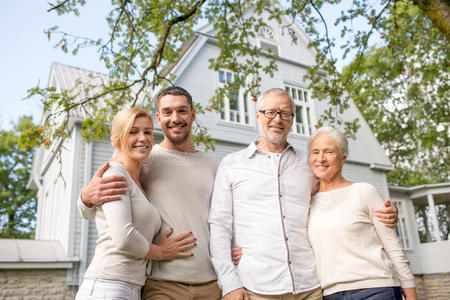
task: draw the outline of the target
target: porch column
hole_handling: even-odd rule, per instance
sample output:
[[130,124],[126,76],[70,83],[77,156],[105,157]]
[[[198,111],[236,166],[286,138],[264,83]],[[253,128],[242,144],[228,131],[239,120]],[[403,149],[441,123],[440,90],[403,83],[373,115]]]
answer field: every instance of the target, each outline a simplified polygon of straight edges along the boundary
[[441,241],[439,226],[439,224],[436,211],[433,195],[432,194],[428,192],[427,195],[427,199],[430,210],[431,215],[431,219],[433,226],[433,234],[435,237],[437,242]]

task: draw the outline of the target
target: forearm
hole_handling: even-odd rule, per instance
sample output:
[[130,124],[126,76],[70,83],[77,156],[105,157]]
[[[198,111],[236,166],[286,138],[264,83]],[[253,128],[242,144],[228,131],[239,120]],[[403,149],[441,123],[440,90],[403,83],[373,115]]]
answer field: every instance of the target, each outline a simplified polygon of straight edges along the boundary
[[403,288],[403,291],[405,295],[407,300],[415,300],[419,299],[417,297],[416,289],[414,288]]

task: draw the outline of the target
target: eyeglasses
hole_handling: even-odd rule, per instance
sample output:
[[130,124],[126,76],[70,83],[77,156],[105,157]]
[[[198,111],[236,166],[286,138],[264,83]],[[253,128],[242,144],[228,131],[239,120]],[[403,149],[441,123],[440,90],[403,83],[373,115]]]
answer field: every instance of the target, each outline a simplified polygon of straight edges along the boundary
[[289,120],[293,118],[294,115],[295,114],[289,111],[284,111],[266,110],[257,110],[261,113],[267,118],[272,119],[276,118],[276,115],[279,114],[282,120]]

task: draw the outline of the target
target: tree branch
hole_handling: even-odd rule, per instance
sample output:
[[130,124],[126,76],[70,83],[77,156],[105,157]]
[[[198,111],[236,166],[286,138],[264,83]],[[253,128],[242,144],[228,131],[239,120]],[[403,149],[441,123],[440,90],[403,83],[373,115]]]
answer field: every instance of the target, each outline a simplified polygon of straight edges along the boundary
[[51,12],[52,10],[56,10],[62,7],[67,3],[69,2],[69,0],[65,0],[61,2],[60,3],[55,5],[51,3],[48,4],[52,6],[51,8],[47,10],[47,12]]

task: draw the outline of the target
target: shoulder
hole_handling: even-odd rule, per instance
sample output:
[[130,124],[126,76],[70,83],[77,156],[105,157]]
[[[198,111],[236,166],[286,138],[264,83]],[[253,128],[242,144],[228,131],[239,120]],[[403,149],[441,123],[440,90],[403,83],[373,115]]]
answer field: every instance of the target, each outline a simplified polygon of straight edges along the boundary
[[378,194],[376,187],[369,183],[361,182],[357,183],[354,183],[353,185],[353,189],[358,191],[360,193],[365,195]]
[[121,163],[114,161],[110,161],[109,163],[109,167],[105,172],[103,175],[103,177],[105,177],[114,175],[118,175],[125,176],[127,179],[128,177],[128,173],[125,168]]
[[195,153],[195,155],[196,159],[203,164],[212,168],[217,169],[218,166],[221,160],[221,158],[217,156],[199,151]]
[[239,164],[249,158],[248,148],[245,148],[245,149],[231,153],[222,158],[222,159],[220,162],[220,166],[229,166],[235,164]]

